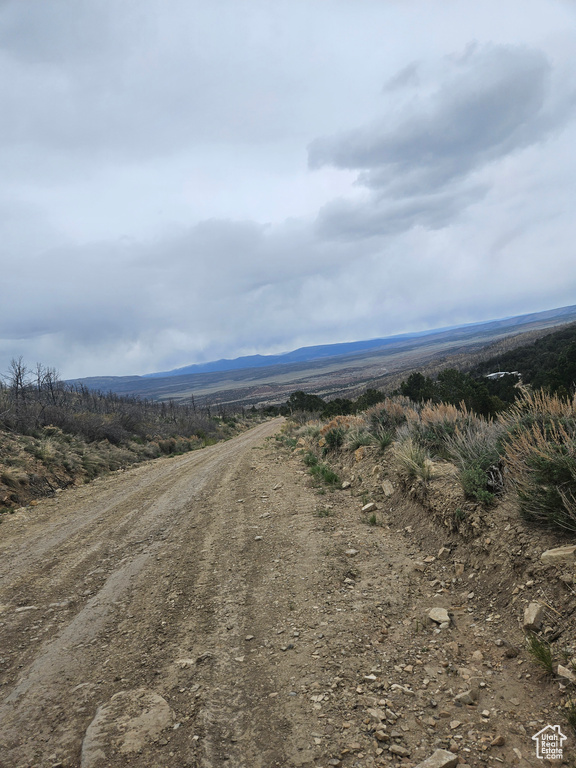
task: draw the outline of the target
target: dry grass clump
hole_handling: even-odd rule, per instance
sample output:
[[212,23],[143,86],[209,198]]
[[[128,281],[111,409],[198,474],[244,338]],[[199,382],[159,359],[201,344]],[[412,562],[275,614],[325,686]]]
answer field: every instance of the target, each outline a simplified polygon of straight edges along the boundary
[[56,460],[61,455],[60,446],[56,440],[51,437],[45,437],[47,438],[40,439],[34,446],[31,453],[39,460],[48,465]]
[[363,419],[360,424],[351,427],[346,434],[345,439],[345,448],[352,452],[363,446],[369,446],[374,445],[378,442],[376,437],[369,431],[368,426]]
[[380,430],[391,431],[397,429],[401,424],[405,423],[410,415],[418,412],[418,406],[408,398],[403,396],[396,396],[388,398],[367,410],[365,415],[372,433],[375,434]]
[[29,480],[28,474],[21,469],[14,467],[6,467],[0,470],[0,481],[9,488],[16,488],[21,487],[27,484]]
[[447,443],[455,434],[459,430],[465,429],[472,420],[479,418],[467,410],[463,402],[459,407],[445,403],[432,404],[426,402],[418,413],[413,412],[408,419],[411,433],[415,439],[432,452],[444,458],[448,458]]
[[300,428],[297,433],[300,437],[316,440],[320,438],[324,424],[320,421],[314,420],[309,422]]
[[340,415],[333,418],[320,428],[320,433],[323,437],[328,432],[334,429],[340,429],[346,431],[354,427],[364,426],[364,421],[361,417],[350,415]]
[[576,419],[576,395],[572,398],[566,398],[540,390],[534,392],[524,389],[520,398],[505,412],[499,416],[499,420],[510,429],[520,426],[526,427],[536,424],[544,426],[556,423],[568,423]]
[[406,483],[418,480],[425,483],[432,478],[432,463],[428,451],[408,434],[404,434],[391,446],[399,474]]

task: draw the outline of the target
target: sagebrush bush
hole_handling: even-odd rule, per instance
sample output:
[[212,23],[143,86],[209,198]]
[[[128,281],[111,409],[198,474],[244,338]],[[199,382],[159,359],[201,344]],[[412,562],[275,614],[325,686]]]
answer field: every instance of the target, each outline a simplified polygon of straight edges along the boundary
[[485,504],[493,503],[497,494],[502,493],[504,488],[501,458],[501,439],[505,429],[500,423],[486,420],[469,414],[465,427],[457,427],[455,433],[446,440],[446,453],[459,470],[459,478],[464,492],[467,497]]
[[380,429],[394,430],[406,421],[409,415],[417,412],[418,406],[406,397],[400,396],[387,398],[382,402],[368,409],[365,415],[373,435]]
[[336,450],[343,446],[346,432],[343,426],[335,426],[324,433],[323,437],[325,442],[324,449],[327,451]]
[[474,417],[462,403],[459,408],[451,404],[442,403],[436,404],[426,403],[417,414],[412,415],[409,420],[411,436],[431,452],[443,458],[449,458],[447,444],[457,431],[466,427]]
[[544,425],[535,423],[530,427],[523,426],[515,430],[507,442],[505,460],[511,481],[516,489],[520,504],[520,509],[525,518],[548,527],[576,531],[576,422]]

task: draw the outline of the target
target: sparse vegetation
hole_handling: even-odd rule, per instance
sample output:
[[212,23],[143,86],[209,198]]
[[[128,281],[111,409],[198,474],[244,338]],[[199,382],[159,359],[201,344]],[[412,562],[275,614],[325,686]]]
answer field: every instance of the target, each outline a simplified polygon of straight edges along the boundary
[[319,461],[316,455],[311,452],[307,452],[302,458],[306,466],[311,467],[318,465]]
[[539,666],[544,670],[546,674],[552,676],[554,673],[554,656],[550,644],[531,631],[526,637],[526,643],[528,652]]
[[61,382],[56,371],[39,365],[33,370],[28,369],[21,359],[12,361],[10,369],[0,382],[0,508],[9,508],[73,482],[89,481],[103,473],[125,468],[136,462],[161,456],[179,455],[235,434],[245,424],[234,416],[223,411],[211,418],[206,409],[198,409],[192,400],[186,405],[152,401],[92,391],[81,385],[72,385]]
[[332,469],[325,464],[321,463],[317,463],[311,467],[310,472],[313,477],[321,481],[327,485],[334,487],[340,484],[340,478]]
[[[519,385],[518,376],[510,375],[494,380],[479,379],[454,369],[445,369],[434,379],[417,372],[409,376],[396,394],[388,397],[373,389],[355,401],[346,401],[341,398],[325,403],[317,396],[294,393],[289,402],[302,408],[314,406],[317,416],[331,415],[325,423],[318,419],[300,428],[294,435],[304,439],[318,464],[320,455],[337,460],[340,455],[363,448],[390,463],[406,484],[420,483],[423,488],[431,480],[435,461],[448,461],[456,466],[461,487],[468,500],[490,508],[507,489],[516,491],[522,515],[531,522],[558,530],[576,532],[576,397],[570,398],[566,392],[574,390],[573,374],[551,391],[531,391]],[[533,347],[564,345],[558,359],[571,364],[576,348],[576,323],[569,328],[547,336]],[[453,521],[456,526],[466,518],[466,510],[459,507]]]

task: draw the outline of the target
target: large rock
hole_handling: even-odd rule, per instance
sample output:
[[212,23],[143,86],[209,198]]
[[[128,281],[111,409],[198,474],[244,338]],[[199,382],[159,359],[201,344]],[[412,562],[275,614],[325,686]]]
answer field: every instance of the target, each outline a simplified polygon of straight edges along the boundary
[[472,705],[476,703],[478,696],[478,692],[474,689],[470,689],[459,694],[454,697],[454,701],[461,704]]
[[83,741],[81,755],[81,768],[105,768],[119,756],[137,752],[158,738],[161,732],[172,724],[172,711],[164,698],[145,688],[117,692],[108,702],[99,707],[93,720],[87,730]]
[[541,628],[544,616],[544,608],[539,602],[531,602],[526,608],[524,614],[523,627],[525,631],[536,631]]
[[430,620],[438,624],[450,623],[450,618],[448,612],[445,608],[439,607],[434,607],[428,611],[428,616]]
[[438,749],[429,757],[421,763],[420,763],[414,768],[455,768],[458,764],[459,759],[458,756],[444,749]]
[[540,558],[543,563],[549,565],[562,565],[566,563],[576,563],[576,545],[566,546],[550,549],[541,554],[541,558]]
[[382,490],[385,496],[387,497],[392,496],[394,492],[394,488],[392,484],[389,480],[385,480],[382,484]]

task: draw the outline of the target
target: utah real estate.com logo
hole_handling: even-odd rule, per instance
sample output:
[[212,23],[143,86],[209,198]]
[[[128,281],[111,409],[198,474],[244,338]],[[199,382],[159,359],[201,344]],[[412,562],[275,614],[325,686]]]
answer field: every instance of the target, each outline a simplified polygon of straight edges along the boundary
[[563,757],[563,744],[567,737],[561,731],[559,725],[547,725],[532,737],[536,744],[536,750],[537,758],[551,760],[561,760]]

